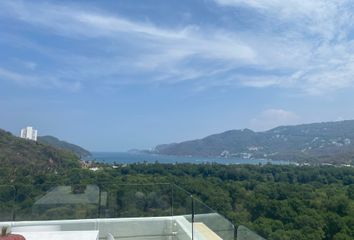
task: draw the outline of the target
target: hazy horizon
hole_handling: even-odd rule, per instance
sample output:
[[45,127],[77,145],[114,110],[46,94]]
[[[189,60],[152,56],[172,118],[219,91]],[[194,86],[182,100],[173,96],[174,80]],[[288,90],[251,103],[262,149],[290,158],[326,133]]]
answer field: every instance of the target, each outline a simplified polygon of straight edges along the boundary
[[[96,149],[94,150],[86,148],[88,150],[92,152],[103,152],[110,153],[108,152],[114,153],[123,152],[127,152],[131,150],[150,150],[160,144],[164,144],[179,143],[185,141],[200,139],[214,134],[218,134],[229,131],[234,130],[241,130],[248,129],[255,132],[265,132],[273,129],[279,127],[295,126],[299,125],[308,124],[325,123],[329,122],[350,121],[354,121],[354,119],[340,119],[342,120],[329,121],[311,122],[286,125],[279,125],[268,129],[258,130],[259,131],[249,128],[229,129],[224,130],[219,132],[215,132],[204,136],[196,137],[179,141],[173,141],[161,143],[159,143],[155,145],[148,148],[137,148],[117,149]],[[42,137],[45,136],[52,136],[58,138],[59,140],[68,142],[83,147],[83,146],[77,143],[70,141],[70,139],[62,139],[56,136],[54,136],[50,134],[39,134],[38,136]],[[15,132],[11,132],[11,133],[16,136],[20,135]],[[7,131],[9,130],[5,129],[3,129]]]
[[125,151],[131,149],[148,149],[160,144],[195,139],[233,129],[249,128],[256,131],[260,131],[283,125],[354,119],[354,110],[348,107],[353,104],[354,70],[353,66],[354,38],[353,15],[354,6],[349,0],[339,1],[324,1],[310,0],[305,2],[269,0],[201,0],[91,1],[40,1],[0,0],[0,45],[2,50],[0,56],[0,127],[18,135],[21,128],[30,125],[39,130],[39,135],[51,135],[79,145],[92,151]]

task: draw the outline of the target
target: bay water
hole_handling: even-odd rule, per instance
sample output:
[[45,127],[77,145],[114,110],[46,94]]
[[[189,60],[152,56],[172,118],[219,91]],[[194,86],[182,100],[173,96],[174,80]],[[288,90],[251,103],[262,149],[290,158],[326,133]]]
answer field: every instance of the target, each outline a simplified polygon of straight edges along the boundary
[[208,163],[231,164],[266,164],[268,163],[282,165],[290,163],[287,161],[283,161],[263,159],[252,159],[232,158],[210,157],[181,156],[162,155],[138,152],[93,152],[91,156],[86,160],[93,160],[99,162],[111,164],[121,164],[144,163],[168,163],[172,164],[177,163],[184,163],[203,164]]

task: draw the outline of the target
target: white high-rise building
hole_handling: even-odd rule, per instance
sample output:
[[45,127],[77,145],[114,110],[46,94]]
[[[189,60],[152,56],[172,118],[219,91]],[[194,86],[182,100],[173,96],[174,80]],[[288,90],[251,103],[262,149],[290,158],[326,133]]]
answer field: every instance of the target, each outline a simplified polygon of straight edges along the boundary
[[29,126],[23,129],[21,129],[21,132],[20,137],[25,139],[34,140],[32,141],[37,141],[37,130],[32,127]]

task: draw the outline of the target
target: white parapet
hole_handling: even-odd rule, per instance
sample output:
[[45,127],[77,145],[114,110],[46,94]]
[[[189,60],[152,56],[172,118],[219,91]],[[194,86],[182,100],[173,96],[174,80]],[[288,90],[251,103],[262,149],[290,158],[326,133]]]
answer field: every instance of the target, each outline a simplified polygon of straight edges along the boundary
[[[197,222],[194,225],[194,230],[192,235],[192,224],[189,219],[190,215],[183,215],[179,216],[155,217],[116,218],[81,219],[75,220],[61,220],[39,221],[27,221],[5,222],[0,222],[0,225],[7,225],[14,229],[24,229],[28,228],[31,231],[41,229],[48,231],[48,229],[54,229],[62,231],[86,231],[99,230],[99,240],[105,240],[110,235],[114,237],[114,239],[129,240],[142,240],[146,239],[151,240],[191,240],[193,235],[194,240],[212,240],[233,239],[233,228],[229,229],[211,229],[207,223]],[[209,216],[213,218],[212,214],[201,214],[205,218]],[[232,236],[224,238],[224,236]]]

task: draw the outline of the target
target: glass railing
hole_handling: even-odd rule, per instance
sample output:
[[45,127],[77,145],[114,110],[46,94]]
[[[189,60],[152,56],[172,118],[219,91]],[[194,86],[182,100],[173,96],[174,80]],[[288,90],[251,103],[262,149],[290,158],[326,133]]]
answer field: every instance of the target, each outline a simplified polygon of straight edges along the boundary
[[[52,184],[0,186],[0,224],[6,222],[14,226],[41,225],[60,225],[60,230],[99,230],[100,238],[104,239],[105,234],[112,233],[116,239],[122,238],[141,239],[166,239],[183,240],[196,239],[200,240],[217,239],[231,240],[235,239],[235,230],[233,225],[225,218],[207,206],[196,197],[174,184],[121,184],[108,182],[97,184],[87,184],[59,185]],[[241,239],[237,235],[237,239],[244,240],[263,239],[261,238],[251,238],[254,236],[239,228],[237,232]]]
[[172,184],[125,184],[125,185],[108,183],[100,185],[100,201],[99,218],[115,218],[138,217],[147,217],[168,216],[172,215]]
[[0,185],[0,223],[1,221],[5,221],[12,220],[14,217],[14,210],[16,193],[15,189],[13,186],[9,186],[5,185],[5,186]]
[[234,226],[228,220],[193,196],[194,216],[194,230],[195,234],[200,235],[206,239],[217,239],[218,236],[222,239],[234,239]]
[[245,226],[240,225],[237,229],[237,240],[265,240],[265,239],[259,236],[259,235],[245,227]]
[[[107,218],[141,217],[172,216],[172,205],[173,193],[171,184],[133,184],[125,185],[110,183],[97,185],[93,184],[84,185],[80,184],[70,185],[56,185],[52,184],[40,185],[28,185],[0,186],[0,221],[20,221],[53,220],[76,219]],[[179,207],[178,211],[182,211],[186,212],[185,208]],[[179,203],[180,207],[183,204]]]

